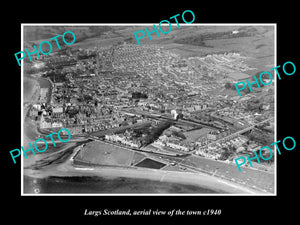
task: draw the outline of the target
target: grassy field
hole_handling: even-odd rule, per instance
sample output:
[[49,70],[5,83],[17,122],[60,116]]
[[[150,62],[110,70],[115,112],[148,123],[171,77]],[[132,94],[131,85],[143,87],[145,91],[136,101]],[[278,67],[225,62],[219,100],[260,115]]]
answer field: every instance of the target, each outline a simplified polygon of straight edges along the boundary
[[88,162],[95,164],[106,165],[116,165],[129,166],[133,157],[134,152],[124,150],[119,148],[112,145],[104,144],[97,142],[90,142],[82,149],[76,157],[76,159],[82,160]]
[[90,163],[100,165],[130,166],[134,164],[139,162],[145,158],[146,157],[142,154],[127,150],[110,144],[108,144],[97,142],[93,142],[87,143],[85,147],[79,152],[75,158],[76,159]]

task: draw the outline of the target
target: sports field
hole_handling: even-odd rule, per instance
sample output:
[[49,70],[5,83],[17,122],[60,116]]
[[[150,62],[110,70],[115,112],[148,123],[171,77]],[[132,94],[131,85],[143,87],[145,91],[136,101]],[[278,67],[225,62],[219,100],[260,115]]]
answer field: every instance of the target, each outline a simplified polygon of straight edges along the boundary
[[143,154],[128,150],[111,144],[101,143],[102,142],[93,141],[95,142],[91,142],[87,143],[85,147],[79,152],[75,158],[75,159],[89,163],[99,165],[122,166],[130,166],[140,161],[145,157]]

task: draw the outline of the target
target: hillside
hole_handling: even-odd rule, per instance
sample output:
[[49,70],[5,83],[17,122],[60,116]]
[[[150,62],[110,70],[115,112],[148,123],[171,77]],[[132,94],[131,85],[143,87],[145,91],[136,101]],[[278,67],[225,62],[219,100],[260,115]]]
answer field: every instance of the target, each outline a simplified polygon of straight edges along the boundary
[[[160,33],[158,38],[154,32],[151,36],[152,40],[148,39],[147,35],[142,39],[140,39],[141,44],[155,44],[160,45],[167,49],[179,54],[183,57],[198,56],[204,56],[208,54],[230,52],[234,51],[250,57],[247,61],[248,64],[263,71],[272,68],[274,64],[274,26],[230,26],[202,25],[196,24],[188,25],[183,23],[179,29],[174,23],[171,31],[167,34]],[[86,48],[92,48],[98,46],[104,46],[121,43],[124,41],[135,44],[137,43],[134,37],[134,32],[145,29],[146,26],[151,32],[154,26],[141,24],[141,26],[64,26],[26,26],[24,30],[25,48],[32,48],[33,43],[37,45],[41,42],[69,30],[73,32],[76,36],[76,41],[71,47]],[[54,50],[57,50],[56,45],[53,45]]]
[[[75,34],[76,38],[76,42],[74,43],[78,43],[86,40],[87,39],[95,37],[100,37],[106,32],[110,32],[108,31],[112,30],[110,26],[25,26],[24,29],[24,47],[26,48],[30,48],[34,45],[38,45],[41,42],[46,40],[50,41],[50,37],[51,38],[55,36],[60,35],[67,31],[71,31]],[[64,46],[64,45],[62,40],[60,36],[58,39],[62,46]],[[57,49],[56,45],[52,44],[53,48]],[[54,43],[54,40],[52,42]]]

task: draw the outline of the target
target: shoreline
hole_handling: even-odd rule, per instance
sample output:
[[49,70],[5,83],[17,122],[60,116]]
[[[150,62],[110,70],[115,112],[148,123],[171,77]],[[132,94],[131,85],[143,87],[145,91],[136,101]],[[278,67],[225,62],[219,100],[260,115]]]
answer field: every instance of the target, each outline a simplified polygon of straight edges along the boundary
[[[110,168],[100,167],[96,168],[86,167],[74,167],[73,171],[58,171],[53,173],[45,174],[33,173],[35,174],[27,174],[26,176],[34,178],[42,179],[46,179],[52,177],[59,177],[63,178],[78,177],[102,178],[106,180],[112,180],[120,178],[125,178],[137,180],[142,180],[157,181],[168,184],[171,183],[179,185],[192,185],[192,186],[211,190],[216,193],[221,195],[224,194],[235,195],[233,194],[254,195],[272,195],[272,193],[262,192],[245,187],[223,180],[203,174],[197,173],[186,173],[170,171],[162,171],[158,170],[156,171],[149,169],[142,169],[116,168]],[[107,194],[114,194],[113,191]],[[57,193],[63,195],[67,193]],[[175,194],[173,193],[168,193],[165,195],[171,194]],[[190,193],[181,193],[184,194],[192,194]],[[131,194],[137,194],[132,192]]]
[[[38,80],[32,77],[24,76],[23,84],[22,84],[24,89],[23,92],[23,102],[36,102],[38,99],[40,91],[40,85]],[[28,91],[29,90],[31,91]]]
[[[40,170],[24,169],[23,180],[25,175],[32,178],[46,179],[52,177],[94,177],[112,180],[119,178],[126,178],[140,180],[146,179],[152,181],[158,181],[165,184],[171,183],[181,185],[191,185],[197,187],[211,190],[220,194],[234,194],[257,195],[272,195],[272,193],[256,190],[215,177],[202,173],[183,172],[173,171],[159,170],[147,168],[113,167],[115,166],[103,166],[91,167],[77,166],[73,164],[73,158],[81,148],[77,146],[66,160],[62,163],[48,170]],[[113,190],[112,192],[108,194],[114,194]],[[66,193],[57,193],[61,195]],[[190,193],[181,193],[185,195]],[[172,194],[173,193],[168,193],[165,195]],[[135,194],[134,192],[129,194]]]

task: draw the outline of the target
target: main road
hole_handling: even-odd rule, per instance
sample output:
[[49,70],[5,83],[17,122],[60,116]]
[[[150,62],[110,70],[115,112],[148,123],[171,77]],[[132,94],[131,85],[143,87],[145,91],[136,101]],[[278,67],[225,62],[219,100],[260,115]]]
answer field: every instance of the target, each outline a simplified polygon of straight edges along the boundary
[[210,143],[211,144],[212,144],[224,141],[225,140],[227,140],[239,135],[240,134],[242,134],[250,130],[259,125],[267,122],[272,119],[273,121],[273,118],[268,118],[270,119],[267,119],[258,123],[252,125],[248,127],[238,131],[227,136],[222,138]]
[[199,122],[187,120],[185,119],[179,119],[177,120],[173,119],[173,117],[169,115],[160,113],[153,113],[139,110],[129,111],[123,109],[122,111],[126,113],[128,113],[138,115],[143,115],[148,117],[151,118],[159,120],[167,120],[172,122],[176,124],[187,125],[195,126],[200,128],[205,127],[212,129],[215,129],[215,127],[204,124]]

